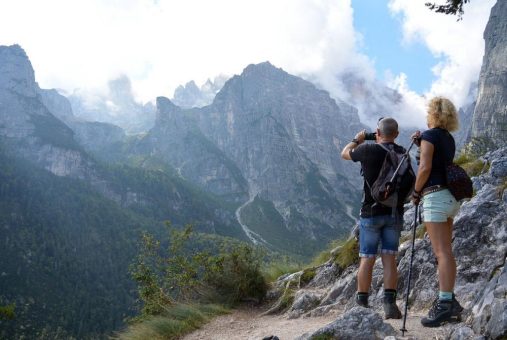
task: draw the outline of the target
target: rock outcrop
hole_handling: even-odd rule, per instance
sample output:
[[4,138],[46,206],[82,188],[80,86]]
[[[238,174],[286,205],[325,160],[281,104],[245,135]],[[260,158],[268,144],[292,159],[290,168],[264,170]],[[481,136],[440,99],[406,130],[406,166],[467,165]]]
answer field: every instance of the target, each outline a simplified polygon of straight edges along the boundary
[[358,306],[348,311],[331,323],[310,334],[304,334],[296,340],[310,340],[315,338],[332,339],[346,339],[369,340],[385,339],[386,337],[395,335],[396,333],[394,329],[391,325],[384,323],[381,316],[370,309]]
[[479,80],[479,89],[476,108],[474,114],[472,130],[472,137],[478,139],[485,139],[489,146],[497,145],[505,145],[507,141],[507,33],[507,22],[505,19],[507,15],[507,2],[503,0],[499,0],[492,8],[489,20],[484,33],[485,45],[485,52]]

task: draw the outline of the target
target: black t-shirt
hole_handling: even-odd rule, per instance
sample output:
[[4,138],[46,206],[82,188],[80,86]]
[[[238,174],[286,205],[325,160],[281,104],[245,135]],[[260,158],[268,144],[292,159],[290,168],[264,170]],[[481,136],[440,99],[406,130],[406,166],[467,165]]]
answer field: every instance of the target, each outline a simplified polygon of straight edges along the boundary
[[453,137],[447,130],[439,128],[433,128],[422,132],[421,139],[433,144],[434,148],[432,163],[432,168],[428,179],[423,188],[436,185],[446,185],[446,166],[453,161],[455,153],[455,142]]
[[[384,206],[376,202],[371,195],[371,193],[366,181],[372,186],[378,176],[383,164],[387,152],[379,145],[375,143],[363,143],[350,151],[351,159],[355,162],[361,162],[361,167],[365,181],[363,184],[363,197],[361,211],[360,213],[361,217],[368,217],[386,215],[392,215],[392,208]],[[402,153],[406,151],[404,148],[394,143],[384,143],[384,145],[394,144],[396,152]],[[398,204],[398,214],[403,215],[403,199]]]

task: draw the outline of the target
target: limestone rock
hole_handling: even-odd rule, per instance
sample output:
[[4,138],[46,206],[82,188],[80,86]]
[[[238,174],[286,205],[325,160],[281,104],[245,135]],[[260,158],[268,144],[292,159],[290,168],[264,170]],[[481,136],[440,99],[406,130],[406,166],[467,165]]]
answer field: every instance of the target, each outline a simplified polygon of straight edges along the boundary
[[473,118],[472,133],[473,138],[483,139],[487,140],[487,144],[501,146],[507,143],[507,60],[507,22],[505,18],[507,15],[507,1],[499,0],[492,8],[489,20],[484,33],[485,45],[485,52],[479,80],[479,90],[477,102]]
[[396,332],[392,326],[386,323],[384,323],[382,317],[377,313],[370,309],[357,306],[348,311],[333,322],[310,334],[307,333],[296,339],[301,340],[311,339],[314,337],[327,335],[337,339],[354,339],[363,340],[380,339],[384,339],[385,337],[395,335]]
[[321,297],[313,292],[307,291],[300,291],[296,293],[292,306],[289,308],[289,312],[295,311],[299,311],[301,314],[308,311],[318,305],[320,301]]

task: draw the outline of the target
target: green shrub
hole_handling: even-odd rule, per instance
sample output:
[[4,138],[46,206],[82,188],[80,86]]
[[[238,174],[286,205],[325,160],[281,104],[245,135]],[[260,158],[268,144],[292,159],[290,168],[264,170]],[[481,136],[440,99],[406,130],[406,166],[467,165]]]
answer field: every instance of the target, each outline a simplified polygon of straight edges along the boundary
[[[179,302],[224,303],[233,305],[244,299],[251,299],[262,300],[267,290],[267,285],[260,271],[262,254],[250,245],[236,241],[223,242],[218,244],[205,237],[207,244],[196,240],[197,235],[192,230],[192,226],[187,226],[182,230],[173,229],[168,222],[168,229],[170,233],[167,249],[160,248],[161,243],[148,234],[144,234],[142,240],[141,251],[135,262],[131,267],[131,275],[137,283],[140,299],[143,304],[140,316],[157,315],[162,313],[165,307],[173,305]],[[200,246],[200,250],[195,249]]]
[[207,285],[212,287],[212,300],[228,304],[235,304],[246,298],[254,299],[260,301],[265,296],[267,289],[267,285],[260,271],[261,262],[259,258],[255,256],[254,251],[249,245],[243,244],[216,255],[208,258],[204,268],[204,273],[203,278]]

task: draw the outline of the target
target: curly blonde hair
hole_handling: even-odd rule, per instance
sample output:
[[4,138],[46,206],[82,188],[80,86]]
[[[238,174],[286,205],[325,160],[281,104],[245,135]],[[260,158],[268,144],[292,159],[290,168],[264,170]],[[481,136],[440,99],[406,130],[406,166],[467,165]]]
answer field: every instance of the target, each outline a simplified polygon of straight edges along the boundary
[[442,128],[447,130],[451,132],[458,130],[459,126],[458,115],[455,107],[453,103],[448,99],[444,97],[435,97],[431,99],[428,105],[428,109],[427,120],[428,126]]

